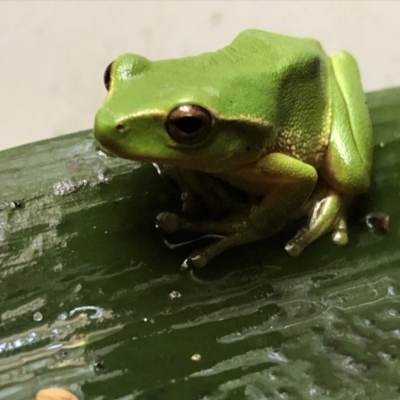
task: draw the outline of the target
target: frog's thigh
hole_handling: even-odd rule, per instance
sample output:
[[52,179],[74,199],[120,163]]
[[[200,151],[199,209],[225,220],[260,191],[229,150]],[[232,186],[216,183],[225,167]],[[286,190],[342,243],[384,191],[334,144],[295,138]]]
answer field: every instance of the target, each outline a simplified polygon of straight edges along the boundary
[[315,169],[311,166],[291,157],[278,153],[272,153],[260,161],[257,166],[260,171],[260,177],[264,176],[264,182],[260,181],[260,185],[264,184],[267,189],[266,194],[259,206],[252,211],[249,218],[251,225],[264,234],[264,236],[269,236],[276,233],[285,225],[287,221],[295,217],[300,209],[312,192],[317,182],[318,175]]
[[371,123],[356,61],[351,55],[345,52],[338,52],[331,56],[333,75],[331,85],[332,107],[332,127],[330,141],[326,154],[324,165],[321,170],[321,174],[332,187],[338,191],[352,195],[356,195],[365,192],[370,184],[370,172],[372,160],[372,140]]
[[[243,214],[233,215],[220,220],[213,220],[193,221],[181,218],[172,213],[162,213],[160,223],[166,227],[171,226],[172,228],[166,231],[173,232],[180,230],[187,230],[200,232],[228,234],[237,233],[243,237],[243,242],[251,241],[274,234],[282,228],[289,219],[294,218],[312,192],[316,184],[318,175],[315,169],[311,166],[293,158],[279,153],[272,153],[262,159],[248,171],[242,169],[238,172],[232,172],[231,181],[237,180],[250,181],[252,186],[264,189],[266,195],[258,206],[253,208],[251,212],[245,216]],[[240,239],[236,238],[235,243]]]

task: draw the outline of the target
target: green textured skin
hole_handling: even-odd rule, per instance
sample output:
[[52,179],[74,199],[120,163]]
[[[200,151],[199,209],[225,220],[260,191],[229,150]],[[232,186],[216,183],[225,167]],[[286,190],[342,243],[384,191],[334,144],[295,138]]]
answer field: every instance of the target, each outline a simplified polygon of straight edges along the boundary
[[[372,157],[372,137],[370,120],[356,60],[347,52],[340,52],[328,57],[316,40],[297,38],[254,30],[247,30],[238,35],[232,44],[218,51],[193,57],[152,62],[140,56],[132,54],[122,55],[112,64],[108,96],[95,118],[95,135],[103,148],[118,156],[139,161],[144,161],[208,173],[251,195],[259,195],[263,198],[255,200],[247,213],[240,210],[211,222],[199,223],[190,215],[185,219],[167,211],[158,218],[166,232],[183,230],[222,234],[223,238],[189,256],[190,260],[200,267],[230,248],[274,235],[291,220],[307,213],[311,222],[284,247],[294,256],[325,233],[332,232],[333,240],[339,244],[347,244],[346,210],[351,197],[365,192],[369,189]],[[213,123],[205,139],[190,145],[173,140],[167,132],[166,122],[171,111],[183,104],[193,104],[207,109],[213,117]],[[197,199],[202,196],[197,189],[201,184],[193,184],[192,178],[178,180],[184,195]],[[224,197],[217,199],[216,209],[220,203],[228,202]],[[312,197],[311,206],[304,204]]]
[[[350,214],[350,243],[340,250],[326,237],[307,249],[301,257],[294,259],[282,252],[283,243],[296,230],[292,226],[274,238],[235,249],[221,256],[211,268],[182,272],[178,268],[187,248],[167,249],[162,242],[162,234],[153,226],[154,216],[164,208],[179,209],[179,195],[150,166],[98,156],[94,150],[92,131],[81,132],[0,152],[0,397],[9,400],[33,399],[37,389],[55,385],[69,389],[81,399],[126,400],[222,400],[265,399],[312,400],[398,400],[400,391],[398,372],[400,367],[400,207],[400,87],[368,94],[367,98],[373,123],[374,153],[371,191],[354,205]],[[374,235],[367,230],[362,217],[372,211],[389,213],[391,230],[385,235]],[[40,310],[44,319],[34,321],[33,314]],[[202,355],[199,361],[190,360],[194,354]],[[86,306],[98,307],[99,313],[92,309],[81,310]]]
[[[151,62],[138,55],[128,54],[118,57],[113,64],[110,92],[96,118],[96,137],[116,153],[128,158],[169,163],[202,170],[227,170],[255,160],[269,147],[273,148],[279,144],[282,131],[300,131],[304,136],[296,138],[294,132],[292,145],[304,143],[311,149],[303,158],[313,160],[321,144],[329,135],[329,89],[328,85],[330,61],[317,41],[310,39],[300,39],[259,31],[250,30],[242,33],[228,46],[215,52],[184,58]],[[209,139],[203,144],[191,148],[180,146],[171,140],[164,130],[165,118],[171,109],[182,103],[196,104],[204,107],[214,113],[218,120]],[[131,131],[123,136],[113,129],[117,123],[122,123]]]

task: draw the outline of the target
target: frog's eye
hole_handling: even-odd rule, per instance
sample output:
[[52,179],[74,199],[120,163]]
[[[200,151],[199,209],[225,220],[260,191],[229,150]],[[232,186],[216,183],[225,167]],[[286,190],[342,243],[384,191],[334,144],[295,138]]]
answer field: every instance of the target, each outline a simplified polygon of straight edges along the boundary
[[211,114],[205,109],[199,106],[193,105],[180,105],[171,111],[168,116],[166,123],[166,129],[169,135],[175,142],[185,144],[193,144],[201,142],[208,134],[211,130],[212,120]]
[[104,73],[103,79],[105,87],[106,87],[107,91],[109,90],[111,78],[111,73],[113,62],[107,66],[107,67]]

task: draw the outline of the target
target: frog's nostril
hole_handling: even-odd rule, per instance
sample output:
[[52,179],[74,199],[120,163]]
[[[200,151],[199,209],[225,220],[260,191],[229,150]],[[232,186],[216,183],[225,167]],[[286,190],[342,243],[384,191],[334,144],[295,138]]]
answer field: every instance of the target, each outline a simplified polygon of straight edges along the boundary
[[120,123],[118,123],[115,127],[116,130],[119,131],[123,131],[124,129],[124,124]]

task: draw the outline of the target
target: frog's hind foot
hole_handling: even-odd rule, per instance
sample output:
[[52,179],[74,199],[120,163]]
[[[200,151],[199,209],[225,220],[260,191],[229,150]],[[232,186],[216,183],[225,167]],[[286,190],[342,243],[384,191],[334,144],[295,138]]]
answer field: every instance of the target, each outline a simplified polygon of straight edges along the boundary
[[255,231],[249,230],[247,231],[237,232],[226,236],[221,238],[214,241],[203,249],[193,251],[190,255],[188,259],[183,263],[186,264],[191,263],[196,267],[201,268],[205,266],[211,259],[231,248],[248,243],[261,239],[261,236]]
[[316,199],[313,205],[310,209],[310,220],[308,226],[299,230],[295,237],[286,244],[285,249],[291,256],[298,256],[308,245],[327,232],[332,231],[332,239],[335,244],[339,245],[343,245],[347,244],[348,240],[346,213],[351,198],[331,190],[321,199]]
[[222,236],[202,249],[196,250],[192,252],[187,260],[182,264],[185,266],[191,264],[196,267],[203,267],[213,258],[230,248],[243,244],[255,241],[263,237],[261,233],[242,222],[244,218],[231,218],[220,220],[192,220],[183,218],[173,213],[168,212],[164,212],[157,215],[156,225],[168,233],[174,233],[180,231],[184,231],[199,232],[209,234],[218,234]]
[[216,240],[214,242],[202,249],[192,251],[189,257],[185,262],[186,263],[190,262],[193,265],[198,268],[202,268],[213,258],[219,254],[230,248],[236,246],[238,243],[236,235],[230,235],[230,236]]

